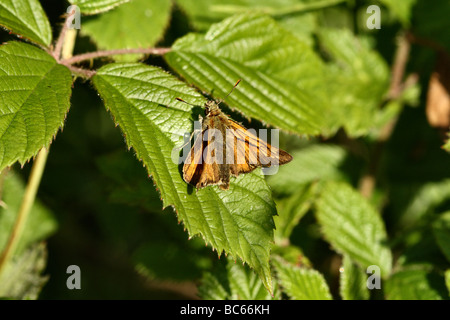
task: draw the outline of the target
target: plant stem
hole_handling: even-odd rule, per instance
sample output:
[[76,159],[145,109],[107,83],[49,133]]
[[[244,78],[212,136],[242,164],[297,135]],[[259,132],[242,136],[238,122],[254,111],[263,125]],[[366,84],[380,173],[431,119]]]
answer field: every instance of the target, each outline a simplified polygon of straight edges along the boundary
[[135,48],[133,49],[120,49],[100,51],[92,52],[76,55],[68,59],[64,59],[63,62],[65,65],[69,65],[83,61],[102,57],[106,57],[114,55],[133,54],[145,54],[162,55],[170,51],[170,48]]
[[53,57],[58,61],[60,61],[61,55],[62,50],[65,39],[65,36],[68,29],[69,23],[71,20],[76,11],[74,10],[69,14],[68,14],[65,20],[59,35],[54,49],[52,53]]
[[94,70],[90,70],[73,66],[72,65],[62,64],[64,65],[73,73],[86,79],[90,79],[92,77],[96,74],[96,71]]
[[96,71],[92,70],[85,69],[73,66],[66,61],[72,58],[72,54],[77,34],[77,29],[68,29],[66,35],[61,55],[62,60],[60,62],[61,64],[66,66],[73,73],[82,77],[86,79],[90,79],[94,74],[95,76]]
[[30,211],[33,205],[45,166],[48,153],[47,149],[43,147],[34,161],[28,183],[26,187],[23,199],[17,215],[17,217],[12,231],[5,248],[0,257],[0,278],[6,266],[14,253],[15,250],[20,239]]
[[392,74],[389,93],[389,98],[394,99],[398,97],[402,91],[403,88],[402,83],[405,69],[407,61],[409,57],[410,48],[410,44],[406,37],[407,36],[403,36],[399,39],[399,43],[396,54],[392,70]]
[[[374,147],[370,160],[370,165],[368,171],[361,179],[359,185],[359,190],[362,195],[367,198],[370,198],[376,185],[376,178],[382,157],[383,150],[386,142],[391,135],[398,118],[394,118],[385,125],[381,130],[376,144]],[[405,88],[406,86],[403,82],[404,73],[407,61],[408,61],[410,49],[410,43],[405,35],[402,35],[399,39],[398,45],[392,69],[392,73],[390,86],[388,96],[389,99],[397,99]]]
[[73,14],[76,14],[74,9],[66,18],[60,33],[54,49],[51,53],[54,58],[60,63],[70,69],[74,73],[84,78],[89,79],[97,72],[93,70],[89,70],[73,66],[73,64],[87,60],[115,55],[132,54],[145,54],[162,55],[170,51],[170,48],[144,48],[124,49],[108,50],[92,52],[72,56],[73,48],[76,36],[76,29],[68,29]]
[[61,52],[61,59],[68,59],[72,57],[72,55],[76,39],[77,34],[77,30],[75,29],[68,29],[65,36],[62,49]]

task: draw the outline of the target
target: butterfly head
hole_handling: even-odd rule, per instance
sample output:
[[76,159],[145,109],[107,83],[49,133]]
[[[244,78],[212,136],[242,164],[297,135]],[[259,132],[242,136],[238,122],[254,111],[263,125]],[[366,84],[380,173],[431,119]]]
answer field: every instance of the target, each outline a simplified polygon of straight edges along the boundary
[[215,116],[221,113],[221,111],[217,102],[213,100],[209,100],[205,105],[205,115],[208,115]]

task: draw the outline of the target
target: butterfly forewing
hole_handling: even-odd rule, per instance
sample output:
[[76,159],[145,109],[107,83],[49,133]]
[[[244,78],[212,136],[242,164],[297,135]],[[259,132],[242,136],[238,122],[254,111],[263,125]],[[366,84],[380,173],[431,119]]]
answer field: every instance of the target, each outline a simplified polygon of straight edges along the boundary
[[[239,158],[242,158],[242,155],[245,155],[245,163],[249,166],[243,166],[243,171],[239,170],[239,172],[249,172],[244,170],[252,169],[250,171],[257,167],[268,167],[274,165],[281,165],[287,163],[292,160],[292,156],[286,152],[269,144],[262,139],[259,138],[251,132],[238,123],[232,120],[229,120],[230,127],[230,131],[235,137],[234,153],[238,156],[238,162],[235,162],[239,165]],[[229,149],[233,147],[231,145]]]

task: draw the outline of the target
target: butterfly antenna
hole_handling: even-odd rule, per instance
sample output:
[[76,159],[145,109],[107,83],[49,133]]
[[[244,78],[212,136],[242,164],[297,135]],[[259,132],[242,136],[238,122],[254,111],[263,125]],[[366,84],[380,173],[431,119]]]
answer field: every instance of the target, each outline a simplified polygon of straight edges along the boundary
[[233,91],[241,81],[241,79],[239,79],[235,84],[228,94],[222,99],[219,101],[217,105],[221,105],[219,104],[222,103]]
[[177,100],[187,104],[195,107],[197,105],[195,105],[184,100],[178,97],[175,99]]

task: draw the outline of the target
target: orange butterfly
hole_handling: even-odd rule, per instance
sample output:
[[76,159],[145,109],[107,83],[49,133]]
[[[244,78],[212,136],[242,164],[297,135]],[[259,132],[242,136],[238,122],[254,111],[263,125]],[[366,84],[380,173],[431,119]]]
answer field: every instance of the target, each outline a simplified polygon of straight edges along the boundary
[[[192,147],[185,160],[183,168],[183,177],[186,182],[193,185],[198,189],[210,185],[218,185],[221,189],[225,190],[229,188],[230,176],[237,176],[242,173],[250,172],[258,167],[270,167],[273,165],[281,165],[292,161],[292,156],[285,151],[272,146],[256,136],[240,124],[231,119],[220,110],[219,105],[224,100],[218,101],[209,100],[205,106],[205,120],[200,115],[201,133],[196,138]],[[240,79],[230,92],[226,97],[230,94],[239,83]],[[177,100],[186,102],[178,97]]]

